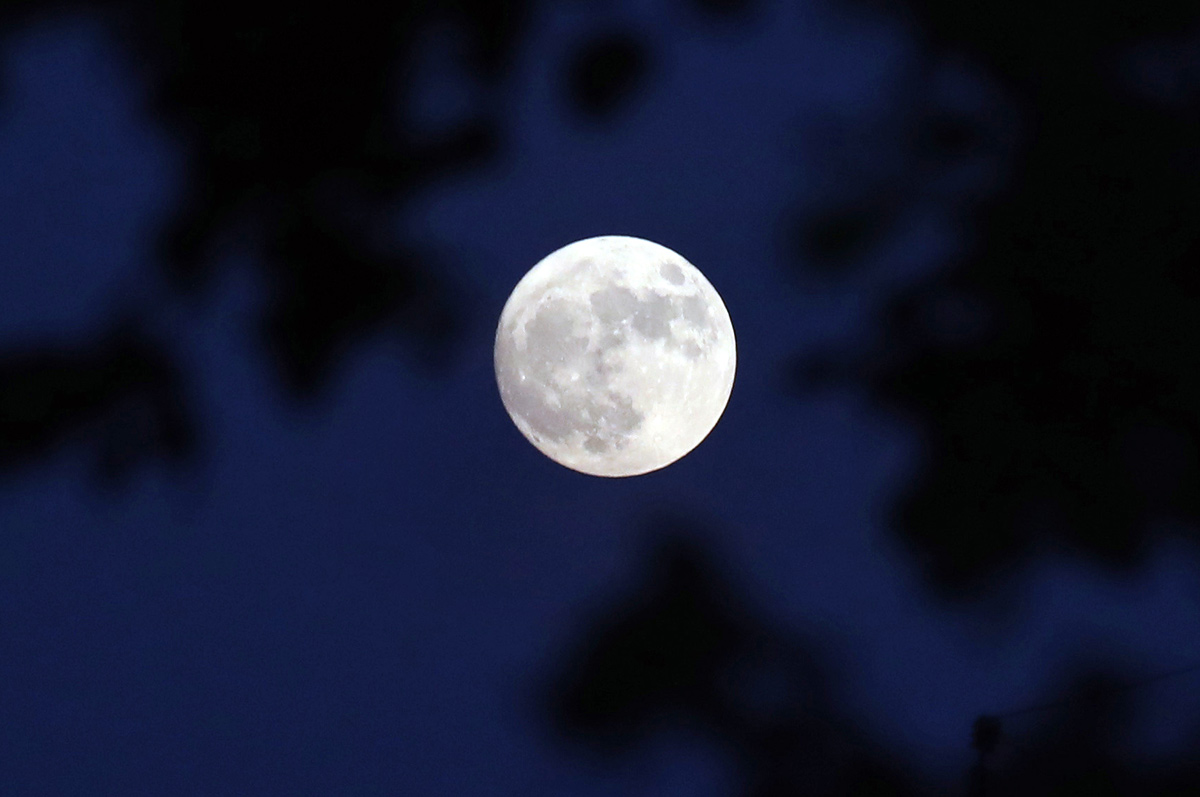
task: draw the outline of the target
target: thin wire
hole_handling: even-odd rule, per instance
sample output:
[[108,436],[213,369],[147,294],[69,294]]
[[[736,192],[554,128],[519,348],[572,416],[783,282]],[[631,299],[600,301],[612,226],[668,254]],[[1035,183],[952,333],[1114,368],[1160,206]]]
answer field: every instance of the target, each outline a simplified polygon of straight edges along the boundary
[[[1108,694],[1133,690],[1154,683],[1186,675],[1200,671],[1200,660],[1188,665],[1154,674],[1123,684],[1118,685],[1102,690],[1100,694]],[[1046,703],[1037,704],[1012,710],[1006,712],[987,715],[998,719],[1007,718],[1059,708],[1065,706],[1082,698],[1082,696],[1076,696]]]

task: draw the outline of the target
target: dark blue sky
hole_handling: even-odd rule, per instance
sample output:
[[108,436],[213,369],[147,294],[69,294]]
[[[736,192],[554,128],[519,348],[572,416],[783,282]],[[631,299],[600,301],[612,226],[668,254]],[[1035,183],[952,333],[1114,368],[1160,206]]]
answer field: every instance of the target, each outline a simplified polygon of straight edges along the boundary
[[[0,487],[1,771],[17,793],[314,793],[509,794],[724,794],[728,765],[684,739],[669,740],[622,767],[601,767],[555,743],[537,712],[536,692],[588,615],[616,599],[640,577],[646,513],[663,507],[702,519],[739,585],[767,617],[813,642],[838,662],[836,692],[865,731],[936,779],[958,779],[970,764],[969,727],[979,713],[1037,703],[1080,656],[1100,654],[1138,670],[1159,670],[1200,660],[1200,561],[1192,548],[1160,546],[1134,576],[1120,579],[1063,555],[1039,558],[1004,607],[949,607],[932,601],[881,519],[889,501],[920,461],[916,435],[848,389],[800,399],[783,388],[785,366],[796,353],[870,341],[884,289],[942,266],[969,243],[949,212],[1004,162],[969,165],[928,188],[873,267],[842,283],[801,279],[780,260],[770,220],[833,189],[821,151],[803,146],[814,119],[888,119],[919,54],[911,32],[886,19],[840,18],[817,3],[801,12],[776,5],[740,28],[712,28],[665,3],[569,7],[540,17],[505,90],[512,153],[499,168],[467,173],[430,189],[392,223],[440,252],[469,295],[470,326],[445,376],[416,376],[396,343],[380,338],[345,360],[326,402],[300,410],[287,402],[253,334],[251,311],[263,296],[237,253],[203,302],[177,303],[158,282],[152,239],[179,193],[184,153],[149,115],[137,72],[97,18],[66,16],[9,34],[0,111],[0,338],[5,344],[86,334],[120,311],[143,310],[187,365],[208,443],[201,469],[177,481],[151,469],[113,496],[91,488],[82,449],[71,447]],[[502,410],[491,371],[493,325],[512,286],[543,255],[579,237],[624,233],[662,242],[694,262],[723,295],[738,334],[739,368],[730,406],[713,434],[689,456],[663,471],[621,481],[586,477],[549,462],[523,439]],[[629,24],[649,37],[658,56],[639,103],[610,125],[588,126],[565,114],[555,65],[596,22]],[[1145,755],[1169,753],[1200,703],[1195,683],[1149,690],[1130,745]],[[478,98],[433,65],[423,111],[433,132]],[[944,101],[1000,102],[982,76],[946,63]]]

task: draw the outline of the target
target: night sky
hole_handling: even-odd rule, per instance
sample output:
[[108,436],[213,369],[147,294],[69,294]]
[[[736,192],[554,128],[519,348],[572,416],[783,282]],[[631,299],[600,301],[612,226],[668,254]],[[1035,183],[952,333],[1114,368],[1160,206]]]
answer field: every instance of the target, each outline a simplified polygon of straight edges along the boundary
[[[1200,663],[1199,405],[1189,404],[1200,348],[1200,222],[1185,214],[1168,236],[1144,225],[1146,197],[1169,195],[1139,182],[1149,167],[1095,159],[1093,184],[1061,184],[1056,208],[1078,195],[1116,197],[1084,228],[1040,211],[1045,227],[1009,267],[1014,292],[963,277],[997,247],[1074,120],[1046,110],[1071,81],[1084,79],[1051,58],[1034,73],[959,33],[990,24],[933,3],[511,2],[515,30],[501,54],[474,51],[471,25],[492,12],[454,3],[469,22],[402,21],[404,67],[379,80],[386,103],[362,100],[379,126],[419,148],[485,121],[478,151],[424,171],[385,159],[301,156],[331,150],[356,105],[321,104],[341,90],[367,99],[370,90],[298,57],[261,80],[287,98],[266,113],[294,116],[258,125],[255,106],[204,92],[186,13],[211,16],[195,37],[229,26],[269,41],[293,28],[269,15],[180,1],[166,23],[135,1],[7,11],[0,37],[0,794],[784,795],[1009,793],[1004,785],[1041,778],[1070,730],[1069,705],[1004,717],[1001,749],[983,756],[971,745],[976,718],[1063,701],[1079,678],[1121,696],[1113,738],[1096,741],[1095,759],[1126,777],[1111,794],[1155,794],[1136,777],[1200,779],[1200,671],[1121,689],[1119,685]],[[574,239],[633,234],[669,246],[695,264],[721,293],[738,334],[738,373],[728,408],[713,433],[685,459],[657,472],[621,480],[590,477],[559,467],[522,438],[501,405],[491,366],[496,320],[512,286],[542,257]],[[1087,382],[1109,425],[1078,433],[1103,451],[1148,439],[1118,509],[1073,514],[1070,501],[1025,503],[1011,518],[996,496],[1030,495],[1019,476],[975,493],[948,451],[989,450],[955,408],[994,430],[1028,401],[1026,373],[1077,373],[1016,355],[995,373],[1011,402],[984,402],[979,351],[1014,317],[1012,295],[1057,297],[1070,324],[1104,341]],[[1144,26],[1094,37],[1112,69],[1095,78],[1095,107],[1127,106],[1131,139],[1175,190],[1168,207],[1200,209],[1200,11],[1148,11]],[[968,383],[907,378],[900,340],[912,295],[935,295],[931,323]],[[712,709],[711,685],[687,669],[706,655],[736,671],[730,704],[749,706],[741,720]],[[388,62],[384,39],[359,41],[330,21],[328,58]],[[1079,495],[1118,495],[1082,458],[1055,459]],[[731,727],[805,727],[791,742],[805,752],[760,756],[758,737]],[[854,755],[812,753],[810,715],[842,733]],[[875,791],[847,786],[846,761],[868,760],[885,773]],[[711,626],[740,654],[682,653]],[[1010,522],[1027,530],[977,555],[976,541]],[[665,610],[636,645],[621,635],[634,619]],[[1074,28],[1042,2],[1047,39]],[[1088,53],[1085,32],[1061,45],[1066,61]],[[325,148],[276,145],[320,129]],[[1116,362],[1188,376],[1157,382]],[[1130,240],[1148,243],[1137,262],[1119,260]],[[1126,296],[1128,310],[1078,312]],[[981,760],[996,784],[971,779]],[[1069,794],[1069,774],[1043,792]],[[1037,55],[1042,38],[1010,45]]]

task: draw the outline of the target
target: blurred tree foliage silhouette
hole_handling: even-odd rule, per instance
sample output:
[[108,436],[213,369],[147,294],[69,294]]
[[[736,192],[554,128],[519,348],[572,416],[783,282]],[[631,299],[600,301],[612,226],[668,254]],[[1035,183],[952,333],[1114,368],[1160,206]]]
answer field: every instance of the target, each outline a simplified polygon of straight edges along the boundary
[[647,48],[637,37],[625,32],[614,32],[594,38],[575,54],[575,59],[568,66],[568,90],[578,113],[590,118],[610,117],[619,105],[624,102],[633,88],[642,83],[649,66]]
[[[1012,176],[966,218],[974,249],[944,272],[896,291],[888,306],[881,343],[866,359],[839,354],[800,366],[797,377],[808,389],[821,380],[847,379],[866,385],[879,402],[920,423],[927,447],[925,466],[895,511],[895,525],[935,588],[945,595],[968,595],[986,587],[1031,553],[1052,543],[1120,568],[1137,563],[1160,520],[1200,521],[1200,324],[1200,95],[1193,91],[1168,103],[1144,91],[1130,71],[1131,52],[1164,46],[1191,30],[1193,63],[1200,53],[1200,9],[1189,3],[1110,4],[1088,10],[1069,2],[959,4],[937,0],[881,4],[910,18],[926,38],[930,60],[943,53],[963,54],[997,81],[1024,118]],[[810,264],[825,271],[850,268],[887,233],[896,210],[921,189],[889,183],[881,190],[868,189],[858,204],[813,217],[799,239]],[[981,145],[985,130],[934,118],[925,120],[906,157],[918,165]]]
[[[495,157],[499,147],[498,121],[485,113],[432,140],[418,141],[405,115],[408,72],[424,35],[435,24],[455,24],[467,36],[470,74],[484,86],[497,86],[530,14],[531,0],[458,0],[451,2],[350,3],[332,12],[325,6],[188,1],[96,0],[89,2],[10,2],[0,8],[0,23],[12,28],[42,15],[74,10],[101,11],[143,68],[159,118],[187,148],[186,195],[162,243],[162,264],[175,291],[186,296],[203,290],[227,246],[251,250],[271,295],[259,326],[284,384],[295,397],[312,396],[325,386],[338,359],[364,336],[391,331],[410,341],[420,363],[436,365],[452,347],[462,309],[430,254],[388,240],[380,231],[412,192],[436,179]],[[190,453],[198,438],[178,384],[165,347],[130,327],[112,352],[12,354],[0,362],[5,435],[0,456],[9,468],[37,459],[62,442],[88,432],[112,436],[120,397],[150,389],[157,422],[128,426],[106,446],[106,472],[121,463]]]
[[[409,343],[417,364],[434,368],[449,355],[462,324],[463,304],[433,254],[396,240],[387,228],[409,197],[429,183],[494,160],[501,155],[500,102],[484,102],[459,128],[423,136],[411,117],[412,75],[427,37],[449,25],[464,36],[465,73],[494,98],[534,11],[552,0],[402,0],[390,3],[351,2],[338,7],[219,2],[126,0],[13,1],[0,6],[0,25],[12,28],[42,16],[77,10],[100,12],[136,58],[151,88],[155,114],[188,150],[185,196],[161,243],[162,265],[175,292],[186,296],[202,292],[229,247],[251,252],[271,295],[258,328],[292,397],[312,397],[326,386],[339,359],[365,336],[397,333]],[[645,44],[629,33],[614,30],[583,43],[564,69],[572,109],[583,118],[598,122],[615,113],[646,79],[649,58]],[[14,411],[12,419],[38,412],[43,430],[7,447],[3,457],[12,465],[41,457],[77,427],[77,412],[52,413],[43,407]],[[110,394],[120,386],[80,377],[64,365],[56,380],[65,395]],[[695,3],[716,18],[736,16],[754,4],[741,0]],[[124,444],[151,457],[159,444],[149,437]],[[18,403],[37,392],[12,386],[7,401]],[[182,393],[173,414],[187,416]],[[186,448],[199,439],[194,434],[178,440]],[[91,403],[101,415],[109,404]]]
[[125,321],[93,340],[72,346],[22,348],[0,354],[0,474],[56,446],[89,437],[96,439],[96,470],[104,484],[119,484],[133,468],[150,458],[182,465],[193,451],[196,433],[193,419],[186,413],[185,383],[167,354],[133,324]]
[[550,689],[548,710],[557,731],[611,755],[644,741],[648,735],[674,726],[700,731],[720,743],[739,769],[747,794],[762,797],[773,795],[899,795],[916,793],[910,774],[837,715],[830,697],[824,667],[802,645],[757,619],[719,568],[715,556],[688,536],[685,523],[663,518],[655,530],[658,546],[652,551],[644,586],[585,631],[583,642]]
[[[1200,786],[1200,769],[1194,756],[1185,756],[1176,766],[1162,767],[1131,763],[1120,749],[1130,723],[1134,701],[1127,688],[1129,680],[1101,666],[1085,664],[1060,691],[1060,697],[1047,712],[1048,716],[1030,737],[1017,740],[1005,738],[1000,721],[984,725],[993,745],[970,775],[968,793],[973,797],[988,795],[1030,795],[1041,796],[1079,794],[1123,796],[1142,795],[1146,797],[1191,794]],[[1200,724],[1196,724],[1196,740],[1190,747],[1200,746]]]
[[[975,252],[952,268],[892,297],[880,350],[849,364],[844,355],[799,369],[807,385],[816,374],[863,381],[878,399],[920,422],[928,440],[928,463],[897,511],[897,529],[945,594],[966,595],[1052,537],[1116,566],[1136,561],[1156,516],[1200,521],[1200,272],[1200,117],[1195,100],[1164,102],[1122,82],[1121,64],[1130,49],[1200,21],[1196,4],[898,0],[881,4],[910,18],[932,53],[963,52],[996,78],[1024,116],[1026,133],[1011,182],[973,212]],[[44,13],[75,8],[103,11],[145,70],[159,118],[186,145],[189,161],[183,204],[162,240],[162,265],[180,296],[203,292],[225,246],[249,247],[271,294],[258,325],[284,384],[295,397],[313,396],[329,383],[339,358],[365,336],[393,332],[410,341],[426,363],[437,363],[453,345],[462,307],[431,255],[380,234],[388,219],[428,182],[500,157],[504,145],[494,102],[458,129],[430,140],[417,135],[404,110],[416,52],[431,26],[448,22],[466,34],[468,71],[485,91],[498,89],[538,3],[533,0],[402,0],[328,7],[177,0],[98,0],[49,4],[16,0],[0,6],[0,23],[11,28]],[[756,619],[678,523],[667,522],[645,588],[596,624],[552,689],[547,710],[560,732],[616,754],[668,723],[680,723],[715,736],[738,763],[747,795],[919,793],[914,777],[839,716],[818,662],[804,646]],[[145,326],[123,323],[74,348],[38,346],[0,353],[0,466],[13,470],[81,437],[97,441],[101,475],[118,478],[141,461],[186,461],[200,439],[178,366]],[[1112,741],[1125,719],[1107,690],[1086,685],[1062,725],[1008,753],[1003,727],[976,727],[981,760],[970,787],[978,794],[1186,794],[1200,783],[1195,761],[1148,775],[1122,763]],[[862,184],[853,203],[840,199],[800,220],[794,242],[809,265],[832,275],[850,268],[893,230],[921,169],[984,146],[985,133],[971,120],[923,115],[913,127],[904,178]],[[645,82],[655,61],[648,43],[618,30],[590,39],[562,68],[575,113],[594,121],[613,113]],[[744,0],[693,0],[689,7],[716,19],[741,19],[758,5]]]
[[[738,794],[762,797],[813,795],[899,795],[944,793],[892,758],[886,740],[868,738],[842,713],[831,691],[830,666],[809,650],[812,645],[760,620],[688,522],[666,517],[655,520],[644,584],[594,618],[547,689],[546,714],[556,732],[605,756],[619,755],[654,734],[681,727],[710,736],[738,767]],[[979,762],[964,778],[961,793],[976,797],[1107,795],[1126,797],[1193,794],[1200,786],[1200,757],[1190,754],[1152,764],[1136,762],[1122,745],[1133,718],[1137,695],[1132,687],[1159,679],[1117,671],[1100,661],[1085,657],[1047,703],[1003,716],[981,716],[962,741],[979,752]],[[1038,714],[1032,731],[1010,732],[1006,726],[1029,727],[1011,718],[1018,714]],[[1188,751],[1200,750],[1199,720]]]

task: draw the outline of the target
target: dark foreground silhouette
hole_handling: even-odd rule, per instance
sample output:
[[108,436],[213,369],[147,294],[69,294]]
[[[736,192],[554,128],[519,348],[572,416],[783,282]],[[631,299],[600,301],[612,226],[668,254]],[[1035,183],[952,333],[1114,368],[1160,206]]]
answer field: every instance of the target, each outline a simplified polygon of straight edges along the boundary
[[[809,215],[798,239],[807,262],[828,275],[851,269],[889,234],[904,204],[926,198],[931,183],[959,164],[1006,146],[1011,173],[983,178],[983,195],[950,212],[962,225],[971,250],[935,276],[895,291],[885,309],[878,346],[866,357],[844,354],[800,364],[799,379],[806,389],[830,379],[863,383],[880,403],[921,427],[926,448],[924,467],[894,511],[894,525],[934,588],[946,596],[974,595],[997,583],[1029,556],[1047,548],[1076,552],[1120,570],[1136,565],[1161,529],[1197,528],[1200,515],[1200,187],[1200,9],[1189,3],[1111,4],[1087,11],[1069,2],[960,4],[939,0],[883,4],[912,18],[927,38],[930,65],[945,56],[962,59],[996,83],[1004,100],[960,116],[916,113],[893,124],[911,138],[890,176],[860,179],[858,200]],[[917,78],[907,108],[922,108],[927,80]],[[1013,127],[1003,121],[1010,110],[1021,120]]]
[[[659,521],[643,584],[590,622],[564,667],[546,687],[546,713],[552,728],[582,749],[616,759],[656,733],[683,728],[709,736],[737,768],[738,794],[766,797],[813,795],[911,795],[940,793],[887,752],[887,741],[870,738],[842,715],[830,693],[831,673],[814,645],[764,623],[742,597],[714,554],[690,535],[688,523]],[[974,797],[1099,795],[1121,797],[1184,795],[1200,790],[1200,717],[1195,724],[1194,742],[1175,760],[1145,764],[1131,759],[1121,748],[1139,698],[1136,676],[1111,669],[1104,662],[1084,659],[1061,689],[1033,718],[981,716],[973,729],[963,728],[963,745],[974,747],[980,758],[954,792]],[[1181,681],[1176,688],[1195,688],[1195,682]]]
[[[927,463],[896,511],[895,527],[943,596],[966,596],[994,584],[1040,547],[1053,543],[1127,569],[1147,547],[1156,517],[1200,521],[1200,325],[1200,164],[1196,74],[1188,59],[1167,60],[1166,79],[1152,85],[1129,64],[1143,44],[1155,52],[1187,52],[1200,12],[1193,4],[972,3],[912,0],[878,6],[908,15],[933,58],[950,51],[987,70],[1019,117],[1019,133],[997,130],[987,112],[963,119],[918,111],[902,127],[909,150],[890,180],[870,176],[799,220],[792,239],[809,267],[836,277],[896,231],[913,191],[945,164],[992,146],[1012,146],[1011,169],[958,217],[975,240],[973,252],[936,277],[897,292],[888,304],[879,349],[864,359],[838,355],[801,375],[857,380],[925,431]],[[224,251],[248,248],[269,294],[255,325],[282,384],[296,398],[317,396],[335,377],[338,363],[368,336],[393,333],[410,344],[415,364],[435,365],[452,353],[468,309],[432,253],[380,233],[413,193],[435,181],[504,158],[502,85],[536,7],[534,0],[465,0],[286,7],[191,0],[50,3],[12,2],[0,6],[0,24],[11,30],[49,11],[80,9],[102,13],[145,73],[157,119],[186,147],[190,164],[180,205],[160,241],[161,266],[176,298],[202,298]],[[743,794],[920,794],[920,779],[845,719],[827,687],[827,670],[812,647],[758,621],[708,554],[677,524],[666,529],[645,588],[587,628],[570,665],[546,691],[551,727],[582,745],[616,757],[666,724],[681,724],[710,735],[737,765]],[[11,474],[77,441],[94,446],[101,475],[115,482],[141,462],[187,462],[204,438],[190,410],[185,369],[146,325],[115,324],[92,340],[0,352],[0,469]],[[1200,728],[1192,754],[1142,769],[1123,759],[1117,742],[1128,714],[1102,663],[1083,662],[1077,681],[1062,688],[1067,705],[1029,735],[1015,735],[1007,721],[983,719],[973,737],[981,761],[962,786],[972,794],[1183,795],[1200,791]],[[561,64],[569,111],[588,124],[609,122],[651,76],[660,56],[632,30],[600,30]],[[453,128],[428,137],[406,115],[410,70],[433,25],[446,19],[464,32],[466,68],[485,100]],[[734,0],[693,0],[708,20],[744,19],[756,4]],[[833,138],[855,142],[850,160],[863,160],[869,143],[842,130]]]
[[64,444],[89,445],[94,451],[96,476],[103,485],[121,483],[135,467],[149,462],[162,461],[176,465],[186,464],[196,448],[196,428],[187,406],[185,383],[167,352],[153,344],[133,323],[123,323],[90,339],[73,345],[53,344],[0,353],[0,474],[27,463]]
[[711,737],[735,763],[750,795],[916,795],[912,777],[838,715],[829,697],[826,668],[806,646],[762,623],[736,592],[710,553],[688,539],[683,527],[673,523],[666,528],[650,558],[644,585],[609,613],[594,620],[566,670],[550,688],[549,714],[557,731],[607,755],[618,755],[656,732],[675,727],[698,731]]
[[[295,4],[282,9],[266,4],[188,0],[75,0],[49,3],[18,0],[0,5],[0,26],[14,29],[63,12],[97,13],[143,73],[157,120],[188,152],[183,195],[159,242],[160,264],[177,298],[201,298],[226,252],[248,251],[269,294],[255,325],[279,380],[293,399],[318,398],[336,375],[338,363],[367,337],[390,334],[407,343],[410,367],[436,371],[454,354],[469,309],[434,253],[396,237],[393,222],[413,194],[436,181],[498,161],[504,153],[501,129],[504,81],[534,12],[551,3],[534,0],[404,0],[339,6]],[[580,43],[562,65],[565,108],[587,123],[605,123],[644,84],[650,64],[646,46],[632,31],[620,27],[600,30]],[[482,99],[465,117],[431,133],[415,120],[415,76],[433,35],[448,25],[459,31],[464,42],[460,65]],[[32,436],[0,454],[11,465],[38,460],[64,438],[76,416],[33,409],[47,428],[61,421],[62,429]],[[695,3],[712,17],[736,16],[751,4],[737,1]]]

